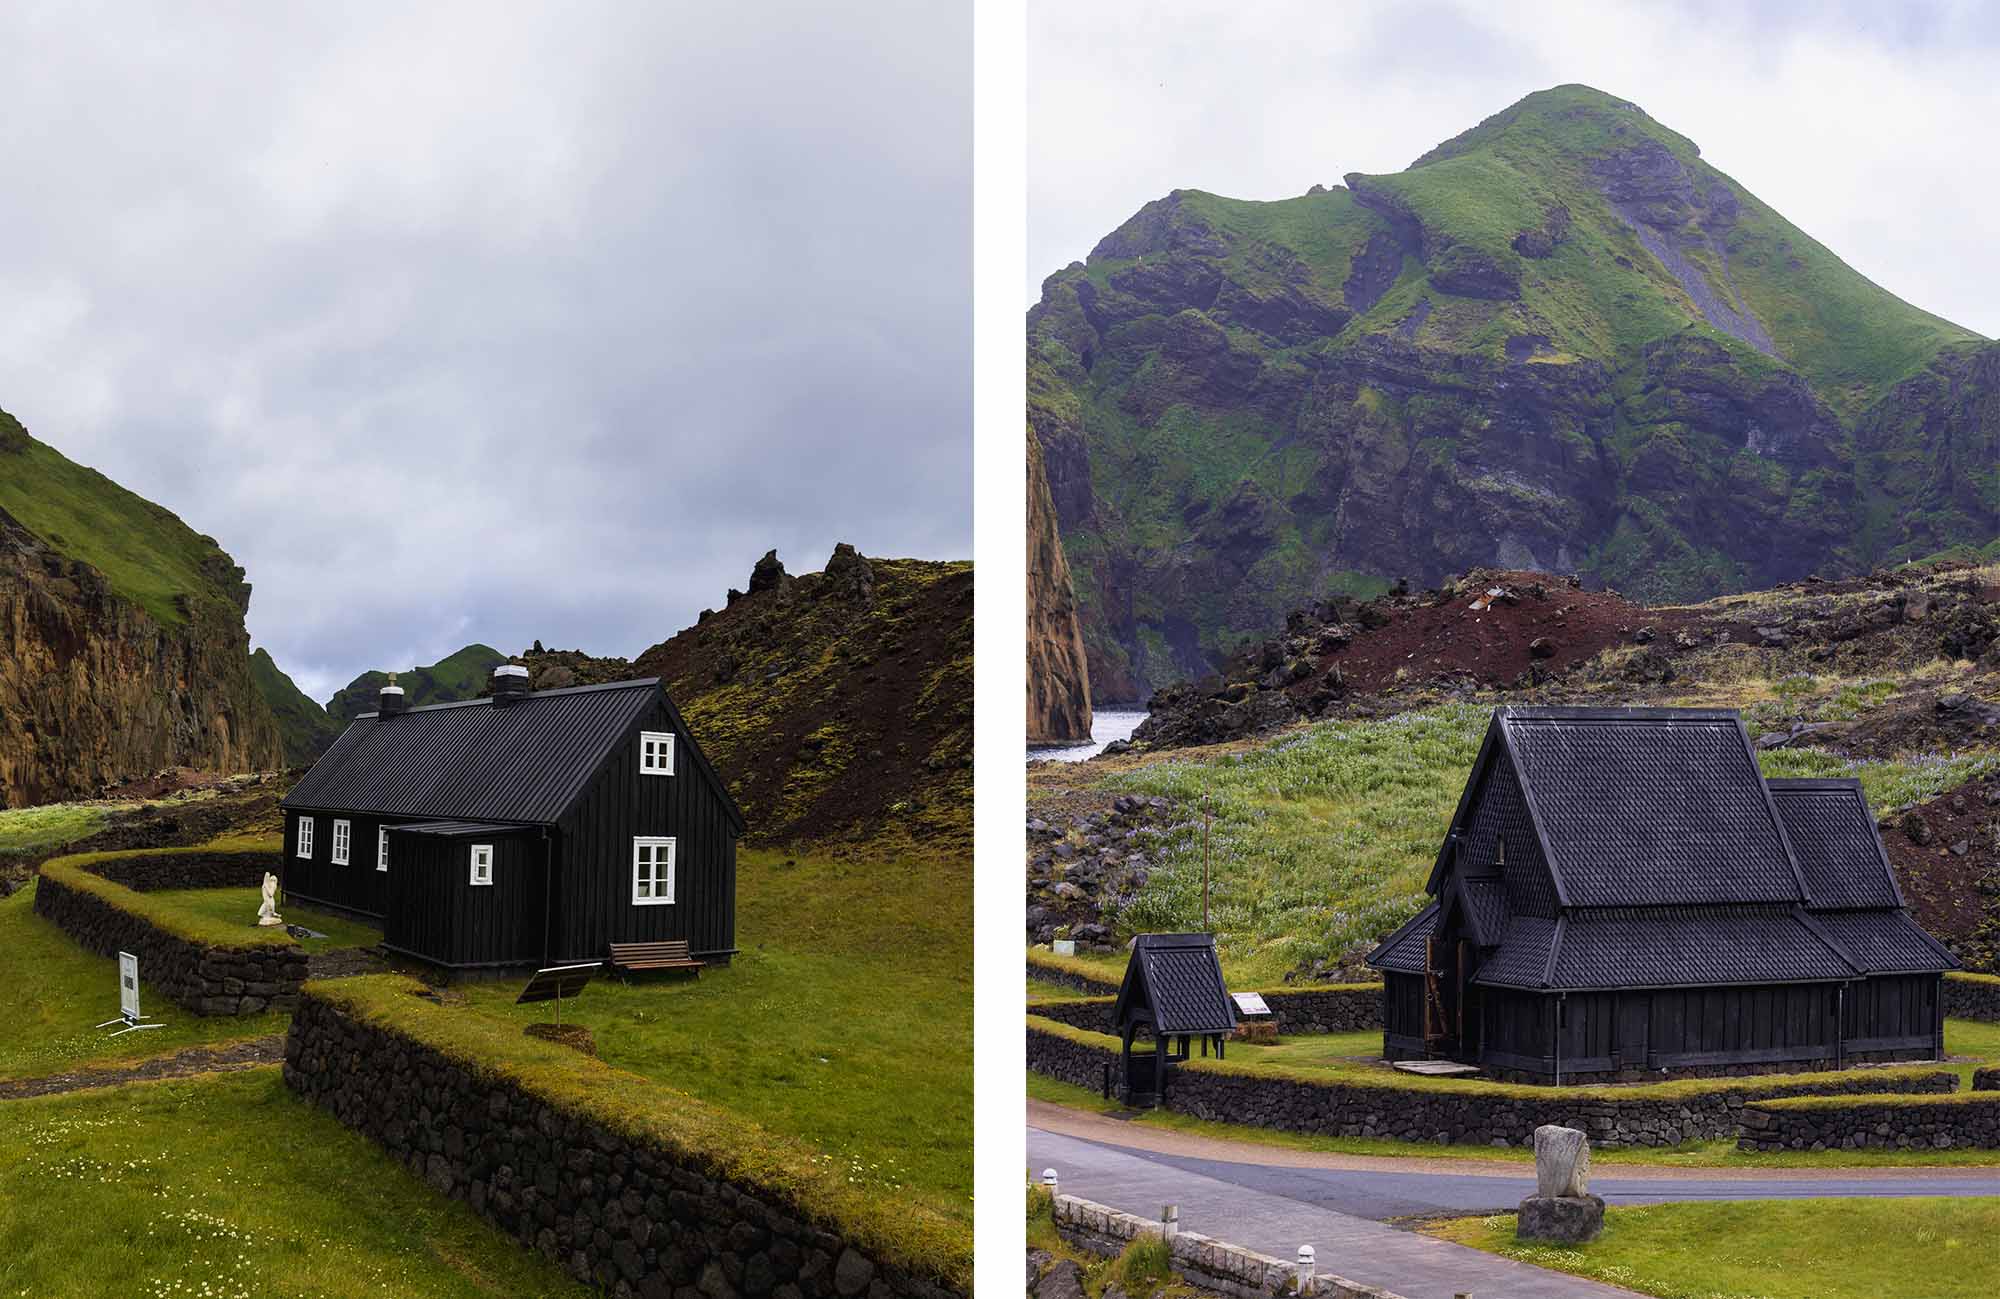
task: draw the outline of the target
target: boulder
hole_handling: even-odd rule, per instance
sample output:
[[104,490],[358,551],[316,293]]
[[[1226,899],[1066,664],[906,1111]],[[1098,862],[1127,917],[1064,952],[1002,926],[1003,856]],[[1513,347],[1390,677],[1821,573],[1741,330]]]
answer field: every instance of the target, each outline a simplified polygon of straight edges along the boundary
[[1604,1201],[1595,1195],[1572,1197],[1547,1197],[1536,1195],[1521,1200],[1517,1221],[1517,1240],[1570,1245],[1581,1244],[1596,1238],[1602,1231]]

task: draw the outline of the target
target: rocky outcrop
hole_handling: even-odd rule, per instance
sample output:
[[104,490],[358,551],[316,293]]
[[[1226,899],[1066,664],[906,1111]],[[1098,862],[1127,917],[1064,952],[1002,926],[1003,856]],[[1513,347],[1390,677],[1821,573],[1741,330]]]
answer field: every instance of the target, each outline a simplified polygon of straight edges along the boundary
[[1070,571],[1063,550],[1039,443],[1031,430],[1027,437],[1027,500],[1028,522],[1027,586],[1027,741],[1032,744],[1086,742],[1091,738],[1092,718],[1087,665]]
[[[234,772],[272,770],[285,762],[278,726],[252,678],[244,619],[250,591],[241,571],[210,541],[203,571],[207,589],[185,592],[178,600],[179,619],[168,622],[120,591],[105,574],[0,509],[0,783],[8,807],[92,796],[105,786],[172,766]],[[8,473],[7,451],[0,448],[0,474]]]

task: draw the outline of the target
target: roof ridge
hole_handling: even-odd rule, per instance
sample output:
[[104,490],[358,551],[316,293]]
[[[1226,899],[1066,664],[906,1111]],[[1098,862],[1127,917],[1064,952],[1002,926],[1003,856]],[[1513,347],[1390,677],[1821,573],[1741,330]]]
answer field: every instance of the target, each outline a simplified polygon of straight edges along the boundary
[[[538,699],[606,691],[656,686],[662,682],[658,676],[613,682],[529,691],[509,699],[509,707]],[[492,705],[495,697],[483,696],[472,699],[447,701],[411,707],[398,715],[458,708]],[[358,714],[355,720],[381,717],[377,710]]]

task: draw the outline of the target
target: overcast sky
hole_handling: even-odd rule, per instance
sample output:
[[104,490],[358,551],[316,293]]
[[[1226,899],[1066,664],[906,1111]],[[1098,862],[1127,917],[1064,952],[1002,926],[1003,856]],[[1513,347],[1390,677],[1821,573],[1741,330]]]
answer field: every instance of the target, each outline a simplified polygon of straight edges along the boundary
[[1252,200],[1284,198],[1353,173],[1399,171],[1428,149],[1536,90],[1577,81],[1628,99],[1700,145],[1704,157],[1890,292],[1992,338],[2000,329],[2000,176],[1992,136],[2000,115],[2000,5],[1647,3],[1637,4],[1360,3],[1284,0],[1154,3],[1029,0],[1029,303],[1039,299],[1040,279],[1078,258],[1146,202],[1184,186]]
[[249,628],[311,695],[322,700],[362,669],[430,662],[475,638],[512,652],[532,641],[631,656],[689,624],[774,545],[793,572],[815,570],[842,539],[871,555],[970,557],[970,15],[959,4],[886,0],[855,6],[509,2],[502,5],[10,5],[0,8],[0,43],[12,51],[0,137],[0,402],[36,435],[217,537],[254,582]]

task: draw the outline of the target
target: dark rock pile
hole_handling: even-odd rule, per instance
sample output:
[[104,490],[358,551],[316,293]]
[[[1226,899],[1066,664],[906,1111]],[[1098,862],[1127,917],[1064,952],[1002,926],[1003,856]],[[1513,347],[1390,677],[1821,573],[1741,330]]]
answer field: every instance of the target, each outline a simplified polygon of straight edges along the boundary
[[1031,941],[1045,943],[1060,937],[1074,938],[1082,949],[1110,950],[1118,913],[1131,904],[1148,880],[1167,841],[1187,828],[1166,798],[1122,794],[1107,811],[1085,813],[1053,822],[1031,814],[1026,823],[1028,849],[1026,930]]

